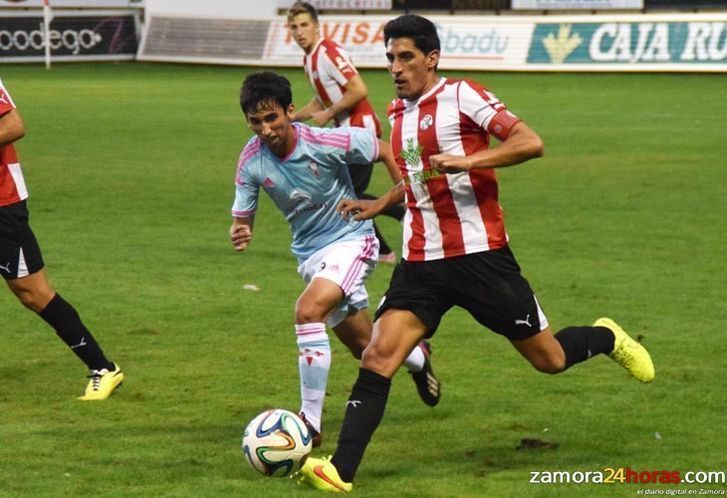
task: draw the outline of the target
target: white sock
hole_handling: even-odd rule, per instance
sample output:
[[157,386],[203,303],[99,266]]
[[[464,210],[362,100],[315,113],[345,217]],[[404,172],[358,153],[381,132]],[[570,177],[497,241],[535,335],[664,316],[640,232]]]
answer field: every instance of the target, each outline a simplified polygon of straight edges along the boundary
[[299,354],[299,371],[302,403],[301,410],[305,415],[307,421],[320,433],[322,412],[325,396],[327,381],[331,363],[331,352],[329,340],[324,323],[295,324]]
[[425,361],[425,355],[420,345],[417,345],[412,351],[408,357],[404,361],[404,365],[410,372],[414,373],[419,372],[423,369]]

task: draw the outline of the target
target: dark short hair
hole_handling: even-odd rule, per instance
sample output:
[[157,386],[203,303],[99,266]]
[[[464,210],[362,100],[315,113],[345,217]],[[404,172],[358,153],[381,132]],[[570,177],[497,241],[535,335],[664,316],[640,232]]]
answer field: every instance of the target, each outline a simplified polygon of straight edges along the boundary
[[292,94],[291,85],[288,79],[281,75],[272,71],[263,71],[249,74],[243,82],[240,93],[240,103],[242,111],[246,115],[251,112],[254,112],[260,108],[273,107],[276,103],[286,111],[292,102]]
[[317,12],[314,6],[307,2],[297,1],[290,7],[287,13],[287,18],[290,22],[295,16],[306,13],[310,15],[311,19],[316,23],[318,23],[318,17]]
[[440,50],[440,40],[435,26],[430,20],[418,15],[411,14],[407,14],[396,18],[387,22],[384,28],[384,43],[388,46],[388,41],[392,38],[408,38],[412,40],[416,48],[425,54],[429,54],[432,50]]

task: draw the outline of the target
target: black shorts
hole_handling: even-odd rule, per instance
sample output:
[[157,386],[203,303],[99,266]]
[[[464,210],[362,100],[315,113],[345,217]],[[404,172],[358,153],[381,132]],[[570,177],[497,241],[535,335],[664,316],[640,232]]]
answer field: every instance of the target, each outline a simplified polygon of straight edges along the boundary
[[39,245],[29,225],[29,216],[25,200],[6,206],[0,207],[0,274],[7,280],[12,280],[30,275],[42,269],[44,265]]
[[520,268],[508,246],[499,249],[445,259],[421,262],[401,261],[393,273],[389,287],[376,312],[376,320],[388,309],[401,309],[411,311],[428,327],[428,338],[434,334],[444,314],[453,306],[463,307],[480,323],[491,330],[512,340],[525,339],[538,333],[548,325],[547,321],[527,280],[521,275]]
[[349,173],[351,178],[354,191],[357,197],[361,198],[363,193],[365,192],[369,185],[373,170],[373,166],[372,162],[367,164],[357,164],[348,166]]

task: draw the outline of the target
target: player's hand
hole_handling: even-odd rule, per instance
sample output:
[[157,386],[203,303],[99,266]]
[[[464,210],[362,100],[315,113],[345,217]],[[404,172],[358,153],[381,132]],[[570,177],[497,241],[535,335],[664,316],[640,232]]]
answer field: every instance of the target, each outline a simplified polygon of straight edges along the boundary
[[346,221],[351,218],[356,221],[359,221],[373,218],[383,210],[378,204],[378,200],[345,199],[340,201],[336,209]]
[[444,153],[439,154],[436,154],[429,157],[429,161],[432,168],[442,173],[457,173],[471,170],[471,166],[466,156],[457,156]]
[[230,237],[232,244],[236,251],[244,251],[249,244],[252,238],[252,233],[249,225],[239,224],[233,224],[230,229]]
[[311,117],[314,123],[319,126],[325,125],[329,120],[333,117],[331,113],[328,109],[325,109],[312,113]]

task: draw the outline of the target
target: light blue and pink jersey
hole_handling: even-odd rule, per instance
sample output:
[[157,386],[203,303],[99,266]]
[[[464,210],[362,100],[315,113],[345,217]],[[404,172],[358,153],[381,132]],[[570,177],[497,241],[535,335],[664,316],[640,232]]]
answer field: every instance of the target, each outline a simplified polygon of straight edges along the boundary
[[355,198],[346,164],[367,164],[375,161],[379,154],[377,137],[370,130],[359,128],[341,128],[329,129],[315,128],[299,123],[294,123],[296,142],[292,152],[286,157],[281,159],[274,155],[257,136],[253,137],[244,148],[241,154],[235,179],[236,191],[232,212],[232,217],[252,217],[257,209],[259,191],[261,186],[283,214],[290,225],[293,237],[291,250],[301,263],[317,251],[335,242],[357,239],[374,234],[373,225],[370,220],[356,222],[344,220],[336,210],[337,203],[346,198]]

